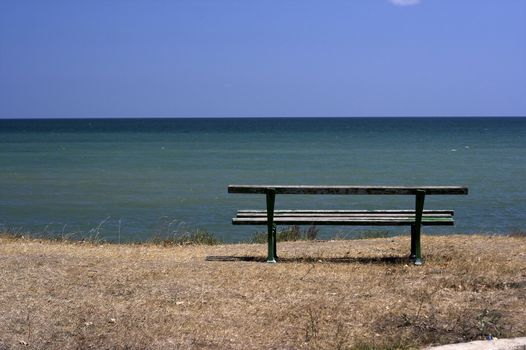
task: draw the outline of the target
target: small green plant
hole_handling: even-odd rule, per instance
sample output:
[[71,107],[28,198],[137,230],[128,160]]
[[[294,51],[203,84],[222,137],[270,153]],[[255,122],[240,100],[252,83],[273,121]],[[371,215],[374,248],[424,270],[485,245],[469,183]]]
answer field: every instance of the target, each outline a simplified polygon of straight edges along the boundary
[[[294,225],[286,228],[282,230],[277,231],[276,238],[278,242],[292,241],[307,240],[315,240],[319,232],[319,229],[313,225],[302,231],[298,225]],[[252,243],[267,243],[267,232],[256,232],[253,236],[251,240]]]
[[198,229],[194,232],[186,231],[173,233],[173,235],[169,236],[158,236],[153,238],[152,242],[156,244],[161,244],[165,246],[180,245],[215,245],[223,243],[221,240],[217,238],[211,233],[205,230],[200,230]]
[[222,241],[206,230],[190,228],[185,222],[168,217],[161,217],[159,221],[159,227],[156,229],[155,234],[149,241],[155,244],[161,244],[165,246],[180,245],[215,245],[223,243]]
[[4,230],[0,232],[0,237],[4,238],[5,239],[9,239],[14,240],[23,239],[25,238],[25,234],[23,232],[17,231]]
[[332,239],[339,240],[357,240],[361,239],[382,238],[387,238],[392,237],[396,235],[395,233],[388,230],[349,230],[343,231],[336,232]]
[[518,231],[511,232],[509,235],[509,237],[520,238],[526,238],[526,231],[522,231],[518,230]]
[[250,243],[262,244],[267,242],[267,233],[265,232],[255,232],[251,238],[250,241]]
[[191,243],[191,244],[212,245],[216,245],[221,243],[221,241],[212,234],[205,230],[195,230],[197,231],[189,234],[190,235],[183,236],[183,240],[186,244]]
[[386,238],[391,237],[391,233],[387,230],[366,230],[361,232],[357,235],[356,239],[361,239],[380,238]]
[[302,233],[300,228],[298,225],[294,225],[287,228],[276,233],[276,237],[277,241],[297,241],[302,239]]
[[484,309],[477,315],[475,326],[478,331],[478,336],[486,337],[489,336],[501,336],[500,326],[499,322],[501,318],[500,312],[494,310]]
[[305,234],[305,239],[308,240],[315,240],[319,232],[319,230],[316,226],[312,225],[307,228],[308,229],[304,232]]
[[319,333],[319,314],[317,310],[313,310],[312,308],[308,308],[307,313],[307,320],[305,328],[305,342],[307,343],[313,340],[315,341],[318,337]]
[[[103,220],[95,227],[90,229],[85,235],[82,235],[81,241],[94,244],[98,244],[105,243],[106,241],[102,236],[103,226],[111,219],[110,215]],[[61,237],[64,236],[64,231],[61,235]]]

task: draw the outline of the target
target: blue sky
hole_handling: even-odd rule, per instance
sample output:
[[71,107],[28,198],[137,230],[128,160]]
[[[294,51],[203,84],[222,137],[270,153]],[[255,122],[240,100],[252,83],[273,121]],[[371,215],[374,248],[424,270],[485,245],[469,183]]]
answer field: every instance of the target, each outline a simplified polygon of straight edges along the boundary
[[42,117],[86,117],[163,116],[170,117],[310,116],[473,116],[526,115],[526,0],[333,0],[329,1],[289,0],[198,0],[146,1],[122,0],[58,1],[0,0],[0,118]]

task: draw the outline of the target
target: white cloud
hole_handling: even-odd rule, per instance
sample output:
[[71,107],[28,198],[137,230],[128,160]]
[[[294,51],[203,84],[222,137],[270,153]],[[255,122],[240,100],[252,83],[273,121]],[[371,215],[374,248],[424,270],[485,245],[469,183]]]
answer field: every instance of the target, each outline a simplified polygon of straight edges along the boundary
[[416,5],[420,3],[422,1],[420,0],[389,0],[390,3],[397,6],[405,6]]

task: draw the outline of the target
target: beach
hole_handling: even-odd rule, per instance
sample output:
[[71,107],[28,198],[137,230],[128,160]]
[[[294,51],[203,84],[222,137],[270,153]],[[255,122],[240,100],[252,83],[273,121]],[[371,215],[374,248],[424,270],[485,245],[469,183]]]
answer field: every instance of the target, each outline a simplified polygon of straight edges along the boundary
[[232,244],[214,245],[110,244],[97,242],[57,241],[5,236],[0,241],[0,349],[20,348],[49,349],[99,348],[126,349],[146,348],[153,349],[187,348],[222,349],[281,348],[321,348],[332,349],[355,348],[410,348],[483,339],[488,336],[503,338],[522,336],[526,333],[526,237],[517,233],[516,237],[479,235],[423,236],[424,266],[417,267],[408,263],[409,236],[355,240],[306,241],[278,243],[281,261],[276,264],[265,263],[265,244]]

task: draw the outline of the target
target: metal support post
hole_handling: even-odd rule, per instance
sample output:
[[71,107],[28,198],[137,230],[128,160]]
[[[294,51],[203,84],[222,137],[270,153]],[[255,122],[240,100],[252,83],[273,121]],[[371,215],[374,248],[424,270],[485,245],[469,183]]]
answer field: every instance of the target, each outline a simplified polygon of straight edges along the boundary
[[415,222],[412,226],[412,236],[411,241],[412,245],[411,250],[411,255],[415,254],[411,261],[413,261],[415,265],[422,265],[421,246],[421,231],[423,210],[424,206],[425,194],[424,190],[416,190],[415,213]]
[[266,192],[267,219],[268,243],[268,249],[267,262],[272,263],[276,263],[276,234],[274,222],[273,223],[274,213],[275,197],[276,191],[273,189],[268,189]]

